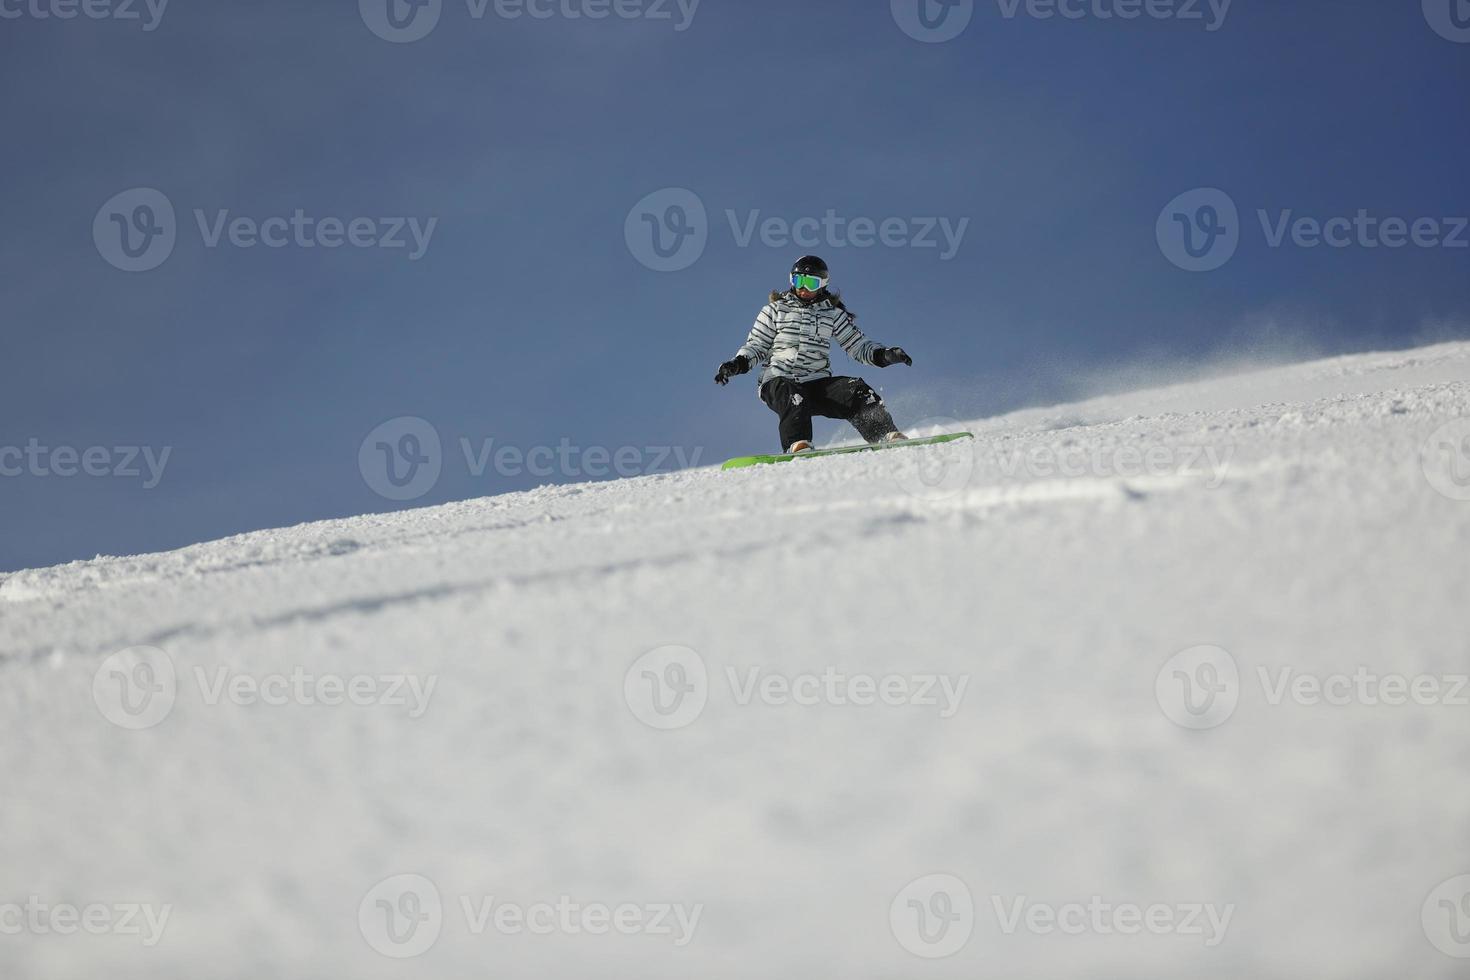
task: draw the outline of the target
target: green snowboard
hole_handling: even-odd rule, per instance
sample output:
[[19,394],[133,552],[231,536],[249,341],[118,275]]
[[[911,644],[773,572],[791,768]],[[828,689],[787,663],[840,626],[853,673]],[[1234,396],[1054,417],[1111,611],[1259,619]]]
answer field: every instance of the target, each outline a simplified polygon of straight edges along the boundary
[[723,464],[722,469],[727,470],[765,464],[785,462],[797,459],[815,458],[904,447],[939,444],[973,437],[973,433],[961,432],[922,438],[895,441],[870,445],[855,446],[824,450],[815,450],[798,454],[760,455],[733,458]]

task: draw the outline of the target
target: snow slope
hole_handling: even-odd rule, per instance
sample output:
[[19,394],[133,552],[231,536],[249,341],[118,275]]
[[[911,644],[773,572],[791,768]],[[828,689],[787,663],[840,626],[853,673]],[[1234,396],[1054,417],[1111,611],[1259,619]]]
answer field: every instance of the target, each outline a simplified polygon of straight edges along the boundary
[[[7,978],[414,977],[1459,977],[1470,963],[1470,900],[1459,906],[1470,857],[1470,712],[1453,678],[1470,670],[1470,500],[1453,420],[1470,416],[1470,343],[1320,361],[973,422],[976,444],[858,455],[726,473],[710,468],[616,482],[553,487],[438,507],[247,534],[174,552],[24,571],[0,579],[0,974]],[[1280,691],[1281,677],[1325,681],[1360,671],[1419,680],[1422,705],[1366,680],[1333,705]],[[248,686],[295,672],[357,684],[360,704],[327,705],[330,687],[262,704]],[[94,936],[35,906],[96,904],[117,924]],[[803,705],[751,692],[750,679],[805,675]],[[125,929],[117,905],[169,915],[161,930]]]

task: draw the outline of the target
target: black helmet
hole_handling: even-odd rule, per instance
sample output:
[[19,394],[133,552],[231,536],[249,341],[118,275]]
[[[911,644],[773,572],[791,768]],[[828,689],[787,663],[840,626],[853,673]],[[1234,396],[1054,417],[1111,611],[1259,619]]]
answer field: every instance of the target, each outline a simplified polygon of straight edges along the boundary
[[828,266],[822,258],[814,255],[807,255],[797,259],[792,268],[792,274],[813,275],[825,279],[830,279]]

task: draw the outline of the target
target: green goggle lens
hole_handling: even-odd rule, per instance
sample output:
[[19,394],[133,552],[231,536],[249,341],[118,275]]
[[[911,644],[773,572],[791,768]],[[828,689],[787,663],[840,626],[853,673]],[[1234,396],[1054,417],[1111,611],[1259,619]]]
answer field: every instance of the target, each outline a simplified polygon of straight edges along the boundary
[[813,291],[819,291],[827,286],[828,280],[818,276],[793,273],[791,277],[792,286],[796,289],[805,289]]

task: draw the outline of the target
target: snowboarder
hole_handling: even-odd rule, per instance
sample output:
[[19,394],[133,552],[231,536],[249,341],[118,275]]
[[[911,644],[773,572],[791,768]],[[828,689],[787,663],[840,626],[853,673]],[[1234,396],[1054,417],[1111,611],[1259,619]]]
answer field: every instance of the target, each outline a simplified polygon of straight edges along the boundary
[[791,270],[789,291],[772,291],[769,303],[761,310],[746,341],[734,358],[721,364],[714,381],[725,386],[732,377],[749,372],[754,364],[767,364],[758,379],[760,397],[779,417],[779,433],[785,452],[792,454],[812,451],[813,415],[849,421],[869,444],[904,439],[879,396],[862,378],[831,376],[830,349],[834,340],[857,362],[883,368],[900,363],[912,366],[912,358],[900,347],[882,347],[867,339],[855,324],[855,315],[848,311],[838,294],[827,289],[830,278],[827,264],[817,256],[808,255],[798,259]]

